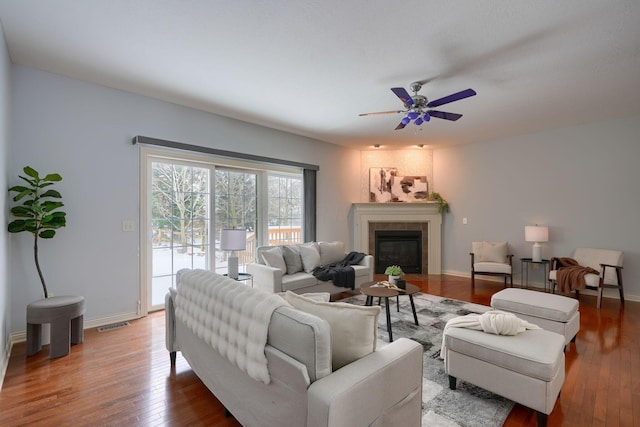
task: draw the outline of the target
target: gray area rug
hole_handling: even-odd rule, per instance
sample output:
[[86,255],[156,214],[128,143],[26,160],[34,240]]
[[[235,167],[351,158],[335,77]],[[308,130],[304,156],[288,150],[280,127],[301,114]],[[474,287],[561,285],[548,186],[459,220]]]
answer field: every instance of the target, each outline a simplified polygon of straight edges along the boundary
[[[460,380],[455,391],[449,389],[448,377],[445,373],[443,361],[439,356],[443,329],[447,321],[451,318],[472,313],[482,313],[490,307],[421,293],[413,295],[420,327],[415,325],[413,318],[409,297],[400,296],[400,309],[398,313],[395,298],[390,298],[392,329],[394,340],[403,337],[409,338],[421,343],[424,349],[423,407],[422,426],[451,427],[477,427],[502,426],[514,405],[512,401]],[[389,343],[384,306],[379,317],[378,340]],[[364,306],[365,297],[361,294],[341,301]]]

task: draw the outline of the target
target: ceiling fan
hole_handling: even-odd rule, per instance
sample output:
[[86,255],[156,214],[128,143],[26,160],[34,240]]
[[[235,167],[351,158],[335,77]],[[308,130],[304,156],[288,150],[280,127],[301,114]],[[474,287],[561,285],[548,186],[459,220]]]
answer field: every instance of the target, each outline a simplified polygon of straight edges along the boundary
[[429,102],[425,96],[418,94],[423,84],[419,82],[415,82],[410,84],[410,88],[414,93],[413,97],[403,88],[399,87],[391,89],[398,98],[403,102],[405,109],[380,112],[366,113],[359,114],[359,116],[364,116],[388,114],[406,113],[406,115],[397,126],[395,130],[403,129],[409,123],[413,120],[415,125],[421,125],[432,117],[453,121],[455,121],[462,117],[462,114],[451,113],[430,109],[432,108],[476,95],[476,92],[472,89],[467,89]]

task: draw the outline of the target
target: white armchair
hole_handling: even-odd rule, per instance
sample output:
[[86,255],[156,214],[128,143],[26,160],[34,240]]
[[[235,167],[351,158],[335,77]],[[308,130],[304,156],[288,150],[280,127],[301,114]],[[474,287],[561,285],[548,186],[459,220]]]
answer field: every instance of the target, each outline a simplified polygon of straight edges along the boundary
[[[620,301],[624,304],[624,296],[622,276],[624,253],[619,250],[613,250],[590,248],[576,248],[570,258],[563,258],[553,257],[550,261],[549,281],[551,285],[551,292],[555,292],[557,285],[561,294],[575,291],[577,297],[581,289],[597,290],[597,308],[601,308],[604,287],[618,289]],[[581,273],[580,269],[589,267],[600,274]],[[579,264],[571,267],[562,266],[568,260]],[[562,267],[567,275],[557,273]]]
[[492,242],[483,241],[479,242],[472,242],[471,263],[471,272],[472,288],[475,287],[475,275],[497,276],[504,278],[504,286],[506,287],[508,277],[510,286],[513,287],[513,281],[512,274],[513,270],[512,263],[513,254],[508,254],[508,242]]

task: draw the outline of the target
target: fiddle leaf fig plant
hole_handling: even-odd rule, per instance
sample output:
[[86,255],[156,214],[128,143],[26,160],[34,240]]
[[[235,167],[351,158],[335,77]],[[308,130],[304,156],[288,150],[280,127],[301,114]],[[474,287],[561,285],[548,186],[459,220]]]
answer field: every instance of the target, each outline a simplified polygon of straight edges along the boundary
[[57,191],[50,187],[63,179],[58,173],[47,174],[43,177],[33,168],[27,166],[23,168],[24,176],[19,176],[27,185],[17,185],[9,188],[9,192],[18,193],[13,197],[13,201],[22,203],[11,208],[11,213],[17,218],[8,224],[8,231],[12,233],[29,232],[34,236],[34,257],[37,270],[43,289],[44,297],[48,299],[48,292],[42,271],[39,263],[38,250],[38,239],[50,239],[54,237],[57,229],[66,226],[66,213],[60,210],[64,205],[60,200],[63,196]]

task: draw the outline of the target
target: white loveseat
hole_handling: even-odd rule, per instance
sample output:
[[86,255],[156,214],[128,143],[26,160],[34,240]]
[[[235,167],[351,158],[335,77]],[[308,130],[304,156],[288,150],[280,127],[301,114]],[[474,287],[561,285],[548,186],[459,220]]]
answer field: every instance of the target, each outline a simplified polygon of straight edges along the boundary
[[[347,256],[343,242],[312,242],[301,244],[257,247],[255,263],[247,264],[246,271],[253,275],[254,287],[268,292],[275,293],[290,291],[297,293],[326,292],[333,294],[342,292],[350,288],[337,286],[331,281],[318,280],[312,273],[315,267],[327,265],[341,261]],[[367,255],[356,265],[352,265],[355,273],[354,289],[358,289],[362,283],[373,281],[373,259],[372,255]]]
[[[178,350],[206,386],[235,418],[244,426],[420,426],[422,391],[422,346],[414,341],[402,338],[377,350],[375,337],[368,344],[373,346],[367,353],[337,368],[332,366],[336,344],[344,351],[351,340],[337,344],[338,331],[333,323],[308,312],[297,309],[282,300],[271,314],[264,352],[268,368],[268,384],[255,378],[228,357],[232,350],[242,345],[241,333],[229,333],[238,325],[225,321],[213,322],[210,318],[222,314],[222,319],[240,318],[240,327],[246,318],[255,318],[254,314],[264,302],[272,302],[280,296],[261,291],[213,272],[201,270],[180,270],[177,285],[166,297],[166,346],[174,363]],[[337,309],[336,318],[344,318],[339,322],[352,329],[348,334],[357,340],[359,330],[363,339],[377,332],[378,307],[353,306],[345,303],[311,302],[308,298],[290,294],[299,303],[310,305],[317,304],[320,310]],[[352,311],[367,311],[369,324],[365,327]],[[214,348],[216,333],[224,336],[220,352]],[[252,299],[260,301],[257,306],[246,308]]]

